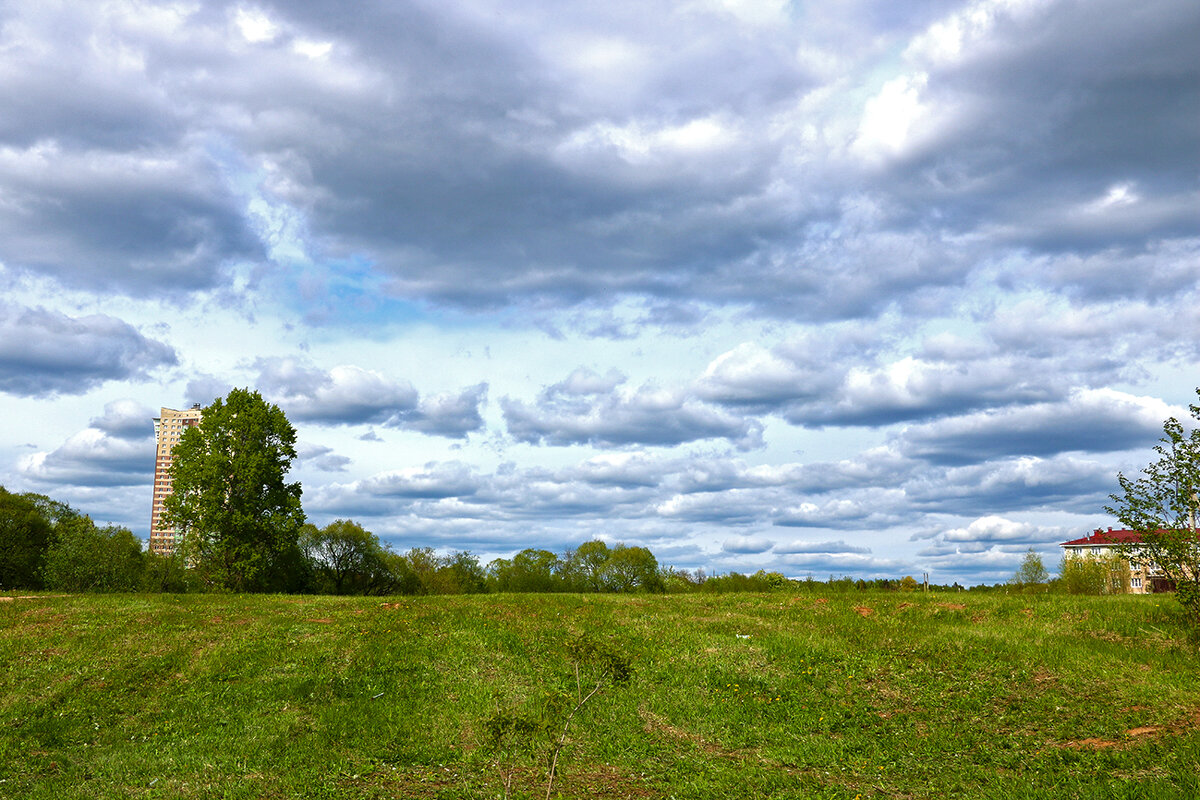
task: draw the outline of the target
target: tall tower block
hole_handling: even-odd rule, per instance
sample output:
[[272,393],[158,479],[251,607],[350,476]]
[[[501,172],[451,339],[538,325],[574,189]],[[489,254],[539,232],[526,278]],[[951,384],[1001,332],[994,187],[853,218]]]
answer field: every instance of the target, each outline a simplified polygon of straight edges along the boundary
[[150,539],[150,548],[154,553],[167,554],[173,553],[176,545],[176,530],[163,526],[164,499],[172,492],[170,469],[173,462],[172,451],[185,429],[198,425],[202,416],[199,403],[188,409],[179,410],[162,407],[158,418],[154,418],[156,445],[156,457]]

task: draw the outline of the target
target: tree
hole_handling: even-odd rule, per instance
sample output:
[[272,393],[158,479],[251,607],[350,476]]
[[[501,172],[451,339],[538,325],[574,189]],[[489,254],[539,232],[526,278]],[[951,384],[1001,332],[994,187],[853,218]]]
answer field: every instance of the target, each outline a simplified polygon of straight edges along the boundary
[[569,583],[574,591],[585,591],[599,592],[606,589],[605,572],[610,553],[607,544],[600,540],[592,540],[581,545],[573,552],[568,552],[564,559],[565,564],[564,569]]
[[[1129,529],[1140,533],[1140,543],[1125,547],[1123,555],[1130,560],[1146,561],[1153,565],[1175,584],[1177,598],[1190,615],[1200,621],[1200,543],[1197,538],[1197,519],[1200,508],[1200,429],[1186,430],[1173,416],[1163,423],[1164,434],[1154,449],[1159,458],[1142,470],[1140,477],[1132,479],[1119,472],[1120,493],[1110,495],[1114,504],[1104,508]],[[1190,414],[1200,421],[1200,406],[1190,405]]]
[[1128,593],[1130,580],[1129,562],[1119,553],[1110,553],[1103,556],[1090,554],[1084,555],[1063,555],[1060,565],[1060,581],[1063,588],[1070,594],[1085,594],[1092,595]]
[[438,571],[438,575],[443,586],[452,587],[452,593],[469,594],[486,593],[487,589],[486,573],[477,558],[468,551],[461,551],[452,554],[442,559],[442,566]]
[[630,547],[619,544],[609,551],[609,556],[604,569],[606,587],[611,591],[626,592],[638,590],[659,592],[664,591],[663,581],[659,573],[657,561],[649,549],[642,547]]
[[140,540],[128,529],[115,526],[97,527],[89,516],[81,516],[64,520],[57,526],[55,540],[47,551],[44,572],[46,588],[63,591],[84,592],[114,592],[135,591],[141,584],[144,559]]
[[561,577],[562,563],[558,556],[548,550],[530,549],[523,550],[514,555],[512,559],[497,559],[489,564],[489,573],[492,583],[497,591],[506,592],[554,592],[563,590],[563,582]]
[[1049,577],[1041,557],[1030,547],[1013,577],[1011,582],[1018,585],[1036,585],[1046,583]]
[[53,539],[54,523],[45,510],[45,504],[53,502],[47,498],[26,494],[12,494],[0,486],[0,589],[35,589],[43,587],[43,569],[46,553]]
[[301,561],[296,541],[304,521],[300,482],[288,483],[284,479],[296,455],[294,429],[278,406],[266,403],[258,392],[234,388],[223,402],[220,398],[204,409],[200,424],[185,431],[173,450],[172,493],[165,501],[167,524],[183,532],[183,553],[209,584],[235,591],[268,591],[288,588]]
[[315,572],[317,591],[339,595],[348,594],[380,594],[390,591],[392,582],[383,547],[376,536],[351,520],[338,519],[321,530],[310,524],[303,527],[300,538],[300,546]]

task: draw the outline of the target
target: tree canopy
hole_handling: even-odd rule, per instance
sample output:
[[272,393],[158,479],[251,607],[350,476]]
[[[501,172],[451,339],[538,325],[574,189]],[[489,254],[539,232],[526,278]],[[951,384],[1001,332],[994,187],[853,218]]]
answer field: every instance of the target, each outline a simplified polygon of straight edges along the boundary
[[209,584],[235,591],[287,590],[302,560],[296,543],[305,518],[301,505],[301,484],[284,480],[295,457],[296,431],[279,408],[266,402],[258,392],[234,388],[224,400],[219,398],[203,410],[200,424],[185,431],[173,449],[172,492],[165,501],[165,522],[183,533],[183,553]]
[[1040,556],[1031,546],[1027,551],[1021,563],[1013,577],[1012,582],[1018,585],[1034,585],[1046,583],[1049,579],[1049,575]]
[[[1200,429],[1186,430],[1180,421],[1172,417],[1164,422],[1164,434],[1154,449],[1159,458],[1142,470],[1140,476],[1132,479],[1120,472],[1118,479],[1121,492],[1110,496],[1115,504],[1104,508],[1128,528],[1140,534],[1141,543],[1126,549],[1125,555],[1132,560],[1149,561],[1175,583],[1177,596],[1182,605],[1194,616],[1200,617],[1200,543],[1197,538],[1197,527],[1200,515]],[[1190,414],[1200,421],[1200,406],[1190,405]]]
[[43,570],[46,553],[53,540],[55,521],[48,512],[53,501],[36,495],[11,493],[0,486],[0,589],[23,588],[34,589],[43,587]]
[[304,525],[300,538],[300,545],[313,570],[316,590],[323,593],[338,594],[380,594],[392,592],[395,588],[386,552],[376,536],[352,520],[338,519],[321,530],[310,524]]

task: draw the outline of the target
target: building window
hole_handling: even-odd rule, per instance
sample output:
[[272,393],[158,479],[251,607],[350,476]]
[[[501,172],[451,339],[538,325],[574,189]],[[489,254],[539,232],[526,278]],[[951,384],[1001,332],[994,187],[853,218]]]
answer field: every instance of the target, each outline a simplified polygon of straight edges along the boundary
[[1091,553],[1094,555],[1100,555],[1102,552],[1102,548],[1098,546],[1093,546],[1091,549]]
[[1130,584],[1132,588],[1138,589],[1142,588],[1142,577],[1131,577]]

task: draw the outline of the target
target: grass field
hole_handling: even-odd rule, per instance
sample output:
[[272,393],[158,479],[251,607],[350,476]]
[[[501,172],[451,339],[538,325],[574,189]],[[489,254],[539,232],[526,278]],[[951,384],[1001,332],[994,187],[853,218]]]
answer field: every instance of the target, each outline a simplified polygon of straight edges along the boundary
[[1171,598],[871,593],[777,595],[598,596],[535,595],[381,598],[242,596],[71,596],[0,600],[0,797],[23,798],[542,798],[547,790],[547,759],[578,690],[568,643],[581,632],[611,645],[633,665],[629,681],[608,683],[574,715],[562,744],[553,795],[574,798],[683,798],[1200,797],[1200,681],[1196,643],[1183,631]]

